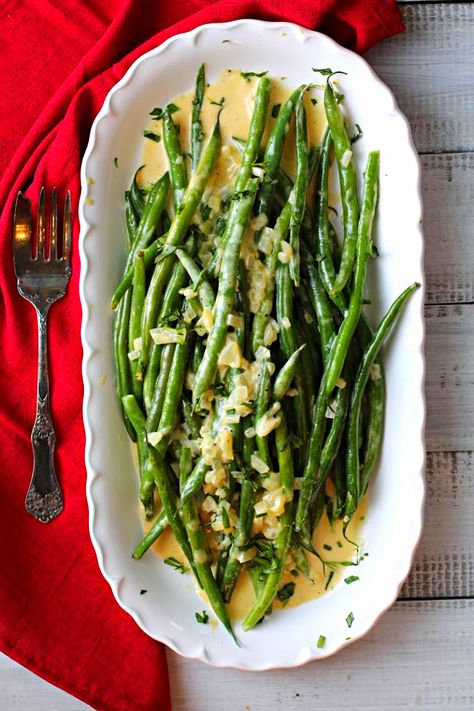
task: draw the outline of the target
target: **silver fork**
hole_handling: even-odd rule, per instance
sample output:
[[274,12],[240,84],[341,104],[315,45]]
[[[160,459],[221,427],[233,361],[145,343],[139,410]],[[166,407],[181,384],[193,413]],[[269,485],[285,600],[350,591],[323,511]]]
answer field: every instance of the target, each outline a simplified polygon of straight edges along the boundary
[[47,523],[60,514],[64,506],[62,493],[57,480],[54,464],[55,435],[50,410],[47,346],[47,317],[50,305],[65,295],[71,273],[70,260],[71,228],[71,206],[69,190],[66,195],[64,210],[62,250],[58,244],[58,221],[56,188],[51,191],[49,227],[49,247],[46,226],[46,209],[45,190],[43,186],[39,199],[35,240],[33,236],[31,202],[20,191],[17,195],[14,212],[13,235],[13,253],[18,292],[35,307],[38,323],[38,368],[36,417],[31,435],[33,454],[33,472],[25,503],[26,510],[39,521]]

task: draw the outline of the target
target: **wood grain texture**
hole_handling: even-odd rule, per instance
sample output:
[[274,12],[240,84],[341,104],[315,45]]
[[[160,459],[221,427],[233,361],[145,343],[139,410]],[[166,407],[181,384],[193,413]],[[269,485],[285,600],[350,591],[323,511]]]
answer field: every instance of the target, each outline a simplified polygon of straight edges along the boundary
[[402,110],[409,119],[417,149],[425,153],[444,151],[454,152],[474,150],[474,140],[471,119],[474,108],[474,83],[472,79],[472,67],[474,63],[474,3],[422,3],[404,5],[400,7],[407,32],[379,44],[368,52],[366,57],[375,70],[393,91]]
[[427,491],[424,530],[411,573],[401,592],[401,598],[417,598],[474,597],[474,518],[472,514],[474,510],[474,456],[472,452],[436,452],[428,455],[426,477]]
[[255,674],[233,670],[207,669],[205,665],[168,654],[175,711],[274,711],[279,709],[309,711],[314,709],[364,711],[375,711],[408,708],[438,709],[442,711],[472,709],[474,705],[474,648],[465,628],[472,628],[474,601],[447,601],[398,602],[363,640],[333,657],[298,669]]
[[443,305],[427,306],[425,310],[426,322],[426,381],[425,385],[427,402],[426,439],[427,451],[469,451],[474,449],[474,424],[473,420],[474,402],[474,374],[472,353],[474,352],[474,304],[464,305]]
[[474,302],[474,153],[455,154],[421,155],[422,173],[422,189],[425,214],[424,219],[426,286],[426,302],[430,304]]
[[0,653],[0,711],[83,711],[92,710],[89,706],[50,684],[26,669],[20,666],[4,655]]

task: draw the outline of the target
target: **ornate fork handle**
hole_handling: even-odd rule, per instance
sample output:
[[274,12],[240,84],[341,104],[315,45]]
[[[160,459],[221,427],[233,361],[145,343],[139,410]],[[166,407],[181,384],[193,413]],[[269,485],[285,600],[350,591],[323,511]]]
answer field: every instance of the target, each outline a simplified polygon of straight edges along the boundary
[[36,418],[31,435],[34,462],[32,476],[25,502],[25,507],[30,514],[40,521],[47,523],[57,516],[62,510],[64,504],[62,494],[57,479],[54,466],[55,435],[50,412],[47,343],[47,317],[50,303],[39,306],[35,304],[38,320],[38,373]]

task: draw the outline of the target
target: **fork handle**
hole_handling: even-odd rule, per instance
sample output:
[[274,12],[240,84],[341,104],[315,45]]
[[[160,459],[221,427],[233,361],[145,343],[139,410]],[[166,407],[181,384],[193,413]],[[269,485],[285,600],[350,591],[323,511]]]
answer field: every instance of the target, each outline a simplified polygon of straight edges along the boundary
[[57,479],[54,466],[55,435],[50,410],[47,344],[47,319],[49,303],[42,308],[36,308],[38,323],[38,374],[36,418],[31,435],[33,454],[33,469],[32,476],[25,502],[26,509],[33,517],[42,522],[47,523],[60,514],[64,506],[63,497]]

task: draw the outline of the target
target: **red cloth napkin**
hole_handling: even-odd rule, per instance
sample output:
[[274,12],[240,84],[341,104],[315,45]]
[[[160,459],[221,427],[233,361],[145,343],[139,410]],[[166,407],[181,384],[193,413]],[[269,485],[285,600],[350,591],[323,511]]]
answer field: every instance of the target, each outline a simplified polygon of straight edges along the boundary
[[222,22],[244,17],[292,21],[324,32],[360,53],[378,41],[404,29],[394,0],[367,3],[363,0],[220,0],[213,3],[197,0],[164,3],[139,0],[68,0],[5,0],[0,11],[3,44],[0,59],[1,92],[0,131],[0,205],[4,206],[0,224],[1,349],[0,362],[0,445],[2,456],[0,479],[0,650],[36,673],[98,709],[134,711],[171,708],[164,648],[143,634],[128,615],[119,608],[99,571],[88,533],[88,515],[85,494],[84,438],[81,410],[82,402],[79,283],[78,220],[74,219],[73,274],[67,296],[52,308],[50,323],[50,353],[53,416],[57,435],[56,466],[65,497],[65,511],[48,526],[37,522],[23,508],[31,471],[30,433],[34,417],[36,370],[36,326],[33,308],[17,294],[12,265],[11,218],[14,196],[21,187],[35,202],[40,185],[57,186],[61,197],[69,187],[75,210],[79,196],[79,167],[92,122],[108,92],[135,59],[170,36],[208,22]]

